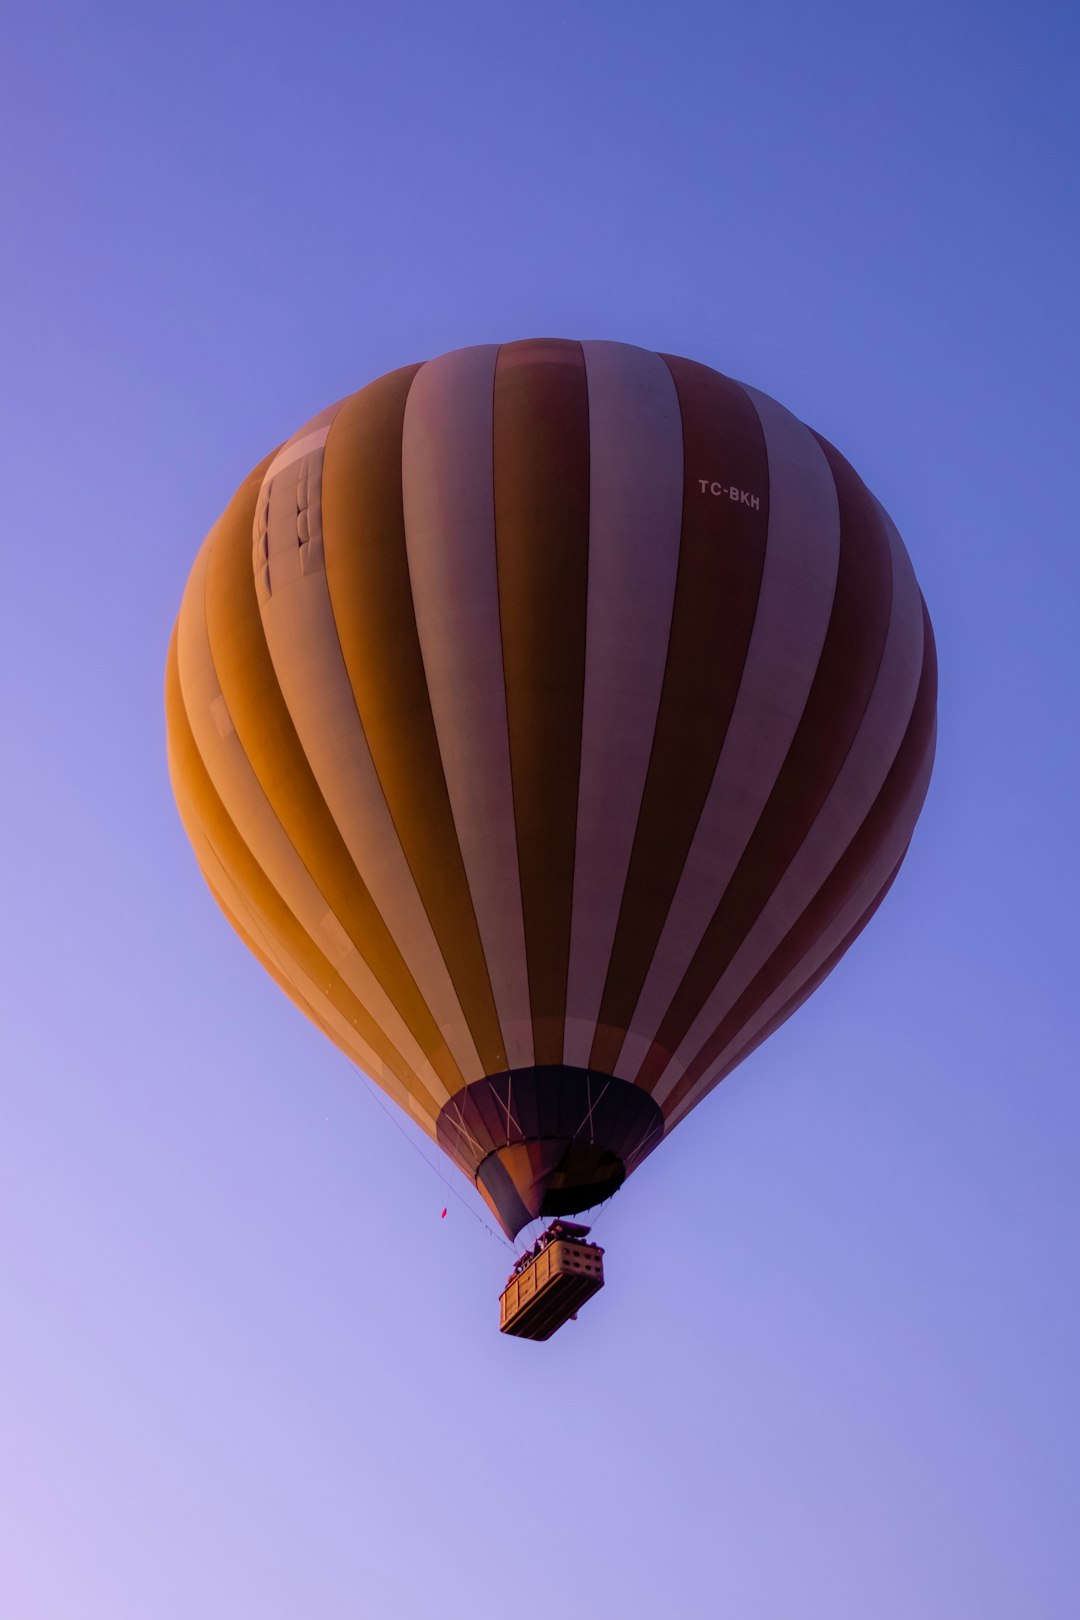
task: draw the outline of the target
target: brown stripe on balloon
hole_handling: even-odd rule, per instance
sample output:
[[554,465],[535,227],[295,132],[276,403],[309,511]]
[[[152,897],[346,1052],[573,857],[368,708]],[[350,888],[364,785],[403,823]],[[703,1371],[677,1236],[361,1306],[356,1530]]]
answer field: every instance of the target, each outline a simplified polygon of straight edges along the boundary
[[308,977],[318,983],[388,1070],[401,1082],[435,1118],[440,1107],[332,965],[304,930],[256,861],[212,784],[193,736],[181,692],[174,630],[167,657],[165,704],[169,744],[178,780],[203,833],[237,889],[264,920],[268,931]]
[[403,420],[407,395],[418,366],[409,366],[381,378],[345,402],[328,434],[323,467],[323,526],[327,581],[340,643],[364,732],[394,825],[480,1057],[489,1073],[507,1066],[504,1045],[445,781],[416,625],[405,537],[401,476]]
[[892,605],[892,558],[889,538],[873,498],[848,463],[817,434],[837,487],[840,517],[840,554],[833,606],[818,666],[799,725],[781,771],[742,857],[637,1075],[637,1083],[651,1091],[801,846],[828,797],[862,721],[881,664]]
[[[760,1031],[732,1056],[693,1100],[687,1112],[706,1096],[740,1065],[799,1009],[829,976],[852,945],[873,918],[892,886],[906,855],[906,848],[877,894],[839,944]],[[680,1122],[679,1105],[674,1105],[674,1095],[665,1106],[664,1113],[668,1134]]]
[[502,346],[495,369],[493,430],[496,545],[508,731],[530,999],[537,1065],[562,1061],[570,942],[585,665],[589,505],[589,421],[584,357],[579,343],[560,340],[532,340]]
[[758,414],[745,391],[729,378],[692,361],[664,355],[678,394],[683,436],[684,478],[680,550],[669,646],[654,739],[590,1065],[610,1074],[615,1066],[705,804],[738,693],[759,596],[768,527],[768,467],[766,445]]
[[663,1106],[668,1117],[732,1042],[827,932],[848,905],[902,819],[913,825],[922,801],[912,803],[912,791],[926,766],[934,739],[937,690],[937,666],[932,630],[924,605],[924,652],[922,670],[914,706],[898,752],[882,787],[860,827],[812,901],[688,1067]]
[[213,663],[232,725],[245,755],[282,828],[332,912],[396,1008],[440,1079],[452,1093],[464,1080],[442,1034],[354,864],[311,769],[282,695],[265,638],[252,566],[252,529],[255,501],[247,496],[235,499],[219,523],[207,567],[205,594],[206,624]]

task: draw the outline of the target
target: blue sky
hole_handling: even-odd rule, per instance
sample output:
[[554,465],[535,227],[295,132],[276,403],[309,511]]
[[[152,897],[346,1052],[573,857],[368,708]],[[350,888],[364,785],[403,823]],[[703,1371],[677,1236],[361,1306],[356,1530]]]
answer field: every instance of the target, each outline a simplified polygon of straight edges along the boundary
[[[0,276],[6,587],[0,596],[4,932],[0,936],[0,1605],[17,1620],[442,1620],[501,1613],[756,1620],[1065,1620],[1076,1612],[1077,1125],[1077,715],[1078,25],[1073,7],[1049,5],[466,4],[36,6],[8,19],[0,127],[6,245]],[[939,764],[907,866],[879,917],[827,985],[656,1154],[601,1218],[610,1287],[546,1348],[500,1339],[494,1307],[510,1256],[444,1185],[346,1066],[249,961],[204,892],[169,798],[160,689],[167,638],[196,545],[248,467],[316,409],[394,366],[460,345],[543,334],[613,338],[693,356],[771,392],[841,447],[897,519],[935,619],[942,670]]]

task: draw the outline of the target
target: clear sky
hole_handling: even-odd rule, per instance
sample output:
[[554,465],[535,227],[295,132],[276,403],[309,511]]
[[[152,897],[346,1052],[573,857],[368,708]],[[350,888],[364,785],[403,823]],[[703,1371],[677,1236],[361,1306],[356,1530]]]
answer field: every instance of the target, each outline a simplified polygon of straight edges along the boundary
[[[1078,1447],[1077,725],[1078,11],[1068,4],[483,3],[43,4],[8,13],[0,111],[4,251],[0,277],[5,587],[0,593],[2,932],[0,936],[0,1612],[16,1620],[419,1620],[623,1614],[633,1620],[1073,1620],[1079,1608]],[[907,865],[880,915],[825,988],[665,1144],[601,1218],[610,1286],[547,1347],[500,1338],[495,1304],[510,1258],[245,954],[203,888],[173,807],[165,769],[161,682],[167,638],[197,544],[249,466],[317,409],[392,367],[461,345],[537,335],[615,338],[700,359],[773,393],[842,448],[899,522],[936,622],[942,681],[939,765]]]

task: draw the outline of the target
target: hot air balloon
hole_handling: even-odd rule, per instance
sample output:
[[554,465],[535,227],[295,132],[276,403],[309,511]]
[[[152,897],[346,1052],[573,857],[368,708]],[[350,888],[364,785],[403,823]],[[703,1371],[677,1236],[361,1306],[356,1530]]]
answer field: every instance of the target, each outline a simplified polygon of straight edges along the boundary
[[[389,373],[316,416],[251,471],[202,545],[186,588],[168,655],[166,698],[169,763],[178,807],[206,882],[234,929],[299,1008],[430,1135],[475,1185],[510,1238],[536,1217],[575,1215],[608,1198],[669,1133],[821,983],[876,911],[901,865],[928,786],[935,744],[936,670],[932,630],[907,553],[889,516],[834,447],[769,397],[698,363],[621,344],[543,339],[463,349]],[[585,1229],[564,1222],[560,1239],[569,1254]]]

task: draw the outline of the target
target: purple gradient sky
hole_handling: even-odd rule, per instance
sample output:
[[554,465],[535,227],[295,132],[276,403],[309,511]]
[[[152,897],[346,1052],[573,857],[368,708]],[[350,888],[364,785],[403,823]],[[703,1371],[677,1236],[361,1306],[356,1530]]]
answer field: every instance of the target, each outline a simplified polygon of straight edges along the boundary
[[[1074,1620],[1078,1607],[1077,817],[1077,10],[1064,4],[610,4],[55,5],[46,0],[8,15],[0,121],[7,246],[0,281],[7,588],[1,593],[3,931],[0,935],[0,1612],[14,1620],[412,1620],[622,1613],[633,1620]],[[939,767],[907,867],[878,920],[824,989],[664,1146],[602,1218],[610,1287],[547,1348],[500,1339],[494,1309],[509,1257],[439,1182],[345,1066],[250,962],[203,890],[173,809],[165,771],[161,690],[166,640],[196,544],[248,467],[314,410],[393,366],[462,344],[543,334],[617,338],[695,356],[773,393],[845,450],[904,532],[936,623],[943,667]]]

